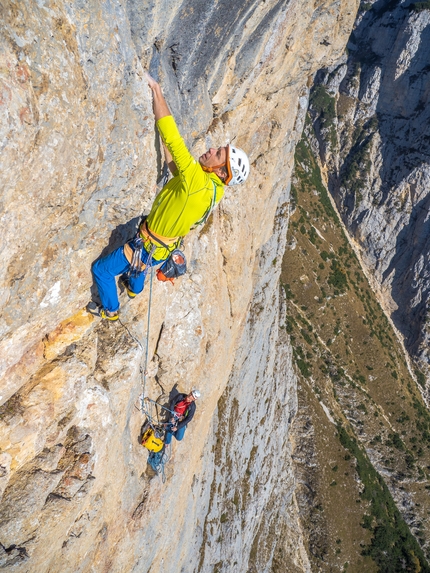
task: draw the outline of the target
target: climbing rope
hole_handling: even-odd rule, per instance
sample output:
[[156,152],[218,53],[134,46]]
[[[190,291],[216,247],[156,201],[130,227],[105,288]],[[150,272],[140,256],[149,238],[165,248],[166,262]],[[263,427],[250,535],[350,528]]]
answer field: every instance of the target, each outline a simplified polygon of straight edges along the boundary
[[[143,381],[141,407],[142,411],[144,411],[144,404],[146,388],[147,368],[148,364],[149,346],[150,321],[151,315],[152,290],[153,282],[153,268],[151,264],[150,285],[149,298],[148,305],[147,326],[146,339],[145,362],[143,373]],[[142,374],[142,365],[140,368],[141,376]],[[149,256],[152,260],[152,251]],[[148,265],[145,270],[146,272]]]
[[[142,413],[145,415],[152,426],[159,425],[160,423],[157,407],[158,407],[174,415],[172,411],[146,396],[146,392],[147,372],[149,356],[149,341],[151,318],[151,309],[153,286],[153,268],[151,265],[150,280],[150,285],[148,305],[147,324],[146,332],[145,349],[139,339],[131,333],[130,329],[119,318],[119,321],[129,335],[139,346],[145,359],[144,366],[140,365],[140,371],[142,382],[141,409]],[[149,255],[146,268],[144,272],[146,277],[149,269],[148,264],[152,263],[152,251]],[[152,411],[153,409],[152,404],[155,406],[155,410],[157,421],[155,421],[155,416]]]
[[160,408],[172,414],[173,415],[175,415],[175,412],[153,400],[149,398],[146,398],[147,401],[154,404]]
[[161,476],[163,484],[166,480],[165,471],[165,466],[169,461],[171,457],[171,445],[169,444],[164,447],[160,452],[151,452],[148,458],[148,463],[157,474]]
[[[167,426],[160,419],[158,408],[174,415],[173,411],[146,396],[146,389],[147,373],[149,354],[149,342],[151,319],[151,309],[153,285],[153,274],[152,257],[154,249],[153,247],[148,256],[144,272],[145,280],[150,267],[150,280],[148,306],[146,335],[145,348],[137,337],[133,335],[128,327],[119,318],[119,321],[129,335],[138,345],[144,355],[144,366],[140,365],[140,373],[142,382],[141,411],[146,417],[150,426],[155,430]],[[151,451],[148,457],[148,463],[152,468],[161,478],[163,485],[166,481],[165,466],[169,461],[171,457],[171,445],[165,445],[160,452],[155,452]]]
[[145,362],[144,367],[140,366],[140,371],[142,382],[142,388],[141,409],[144,414],[147,415],[148,419],[152,418],[152,417],[145,407],[145,401],[146,385],[149,350],[149,338],[150,330],[151,310],[153,279],[152,257],[155,247],[153,247],[149,253],[144,272],[144,281],[145,281],[150,267],[150,286],[148,306],[147,324],[145,348],[144,349],[139,339],[131,333],[130,329],[119,319],[120,324],[122,325],[132,339],[137,343],[145,357]]

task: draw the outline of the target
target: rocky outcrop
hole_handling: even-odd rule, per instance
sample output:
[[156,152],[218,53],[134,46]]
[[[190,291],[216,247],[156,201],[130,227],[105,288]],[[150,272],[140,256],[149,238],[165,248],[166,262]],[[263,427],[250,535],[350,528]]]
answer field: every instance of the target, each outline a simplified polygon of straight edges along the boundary
[[[295,411],[295,381],[284,333],[280,337],[278,279],[284,245],[292,152],[302,130],[308,92],[308,77],[316,70],[340,57],[355,15],[356,3],[242,2],[218,2],[209,9],[201,2],[113,2],[57,4],[8,2],[4,7],[1,64],[2,217],[4,240],[1,252],[2,271],[0,483],[3,496],[0,511],[0,564],[18,571],[270,571],[288,564],[290,571],[309,571],[295,500],[287,431]],[[158,76],[189,145],[197,153],[207,146],[232,140],[250,152],[253,176],[244,188],[229,191],[205,228],[191,234],[185,243],[190,273],[176,285],[154,284],[149,341],[152,375],[143,389],[142,380],[149,288],[139,299],[123,304],[121,324],[101,324],[82,309],[91,298],[91,262],[131,237],[140,213],[150,210],[161,162],[151,109],[151,98],[142,73],[148,67]],[[182,391],[196,384],[204,396],[183,444],[175,444],[164,485],[147,471],[146,455],[137,440],[143,420],[138,401],[143,390],[154,399],[177,384]]]
[[429,268],[430,246],[429,219],[430,196],[429,191],[430,174],[428,125],[429,119],[429,53],[430,13],[425,3],[389,2],[362,3],[354,29],[348,44],[348,53],[335,64],[319,73],[313,99],[314,118],[319,135],[321,156],[327,167],[330,188],[343,219],[361,251],[364,263],[385,307],[403,336],[408,350],[428,376],[429,356],[428,308],[430,295]]

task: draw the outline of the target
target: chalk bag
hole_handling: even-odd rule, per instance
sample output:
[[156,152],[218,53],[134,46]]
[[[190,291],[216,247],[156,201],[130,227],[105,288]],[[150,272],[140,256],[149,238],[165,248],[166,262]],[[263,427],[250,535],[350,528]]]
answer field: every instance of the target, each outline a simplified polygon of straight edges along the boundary
[[158,280],[163,281],[169,281],[173,282],[173,279],[177,278],[185,274],[187,269],[185,254],[181,251],[179,249],[175,249],[157,272],[157,276]]

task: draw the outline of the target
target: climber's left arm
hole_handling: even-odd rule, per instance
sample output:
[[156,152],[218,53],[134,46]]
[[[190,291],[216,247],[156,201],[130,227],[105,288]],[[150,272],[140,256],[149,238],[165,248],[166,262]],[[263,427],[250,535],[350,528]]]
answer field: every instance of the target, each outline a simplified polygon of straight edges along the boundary
[[177,128],[176,124],[163,95],[159,84],[148,74],[146,74],[148,84],[152,91],[153,97],[153,109],[155,118],[159,132],[162,138],[165,149],[167,148],[168,155],[164,154],[170,170],[175,176],[178,172],[182,173],[190,167],[196,167],[197,163],[189,152]]
[[156,121],[166,116],[171,115],[169,108],[162,92],[160,85],[148,74],[146,74],[147,81],[149,86],[152,91],[153,99],[153,110]]

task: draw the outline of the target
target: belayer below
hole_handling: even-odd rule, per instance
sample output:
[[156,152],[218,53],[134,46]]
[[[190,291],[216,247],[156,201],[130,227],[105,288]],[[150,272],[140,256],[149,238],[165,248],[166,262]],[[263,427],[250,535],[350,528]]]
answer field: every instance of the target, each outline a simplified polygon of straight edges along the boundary
[[173,176],[165,185],[156,198],[147,219],[142,223],[136,237],[107,256],[96,261],[92,268],[102,304],[101,317],[113,321],[119,318],[119,302],[115,278],[120,274],[129,298],[133,298],[143,290],[145,278],[145,269],[165,262],[161,269],[169,277],[167,270],[172,263],[171,254],[181,260],[182,253],[177,250],[183,238],[194,226],[205,222],[214,207],[223,197],[225,184],[230,186],[242,183],[247,179],[250,169],[249,159],[243,150],[229,145],[215,149],[211,148],[196,161],[189,152],[180,134],[162,93],[160,86],[151,76],[147,75],[148,83],[153,95],[153,109],[158,130],[163,140],[166,163]]
[[174,414],[166,428],[165,441],[166,446],[170,444],[173,436],[179,441],[183,439],[187,425],[192,419],[196,409],[195,400],[200,397],[200,393],[197,389],[193,389],[189,394],[179,393],[170,401],[169,408]]

